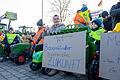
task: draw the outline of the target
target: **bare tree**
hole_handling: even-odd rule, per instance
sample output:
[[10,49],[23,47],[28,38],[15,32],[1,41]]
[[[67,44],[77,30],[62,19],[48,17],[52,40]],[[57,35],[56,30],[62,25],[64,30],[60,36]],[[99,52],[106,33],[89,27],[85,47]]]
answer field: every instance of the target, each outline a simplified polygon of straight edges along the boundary
[[71,0],[54,0],[51,2],[50,3],[52,7],[51,8],[52,13],[53,12],[57,12],[58,13],[60,17],[60,21],[62,22],[65,21],[67,14],[69,5],[71,2]]

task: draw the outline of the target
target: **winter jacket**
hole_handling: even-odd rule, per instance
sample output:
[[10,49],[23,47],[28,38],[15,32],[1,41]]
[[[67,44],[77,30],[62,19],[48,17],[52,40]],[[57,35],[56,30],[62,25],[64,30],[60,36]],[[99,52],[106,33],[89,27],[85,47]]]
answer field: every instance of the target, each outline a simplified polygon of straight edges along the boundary
[[114,28],[117,23],[120,22],[120,2],[119,2],[115,5],[113,5],[110,11],[110,14],[112,18],[112,23],[113,21],[112,27]]
[[63,24],[56,24],[58,25],[53,25],[49,31],[50,33],[59,32],[61,30],[65,29],[65,25]]
[[42,29],[38,30],[33,38],[33,41],[30,43],[33,45],[42,43],[43,44],[44,43],[43,38],[43,34],[45,30],[44,28],[40,28]]
[[90,21],[92,20],[92,16],[90,12],[91,11],[87,9],[89,8],[85,5],[83,5],[83,7],[81,9],[82,14],[79,14],[84,17],[85,21],[89,22]]
[[76,13],[74,20],[74,24],[82,24],[80,23],[85,24],[85,21],[83,17],[78,14],[80,13]]
[[119,24],[118,22],[113,30],[113,32],[120,32],[120,21]]
[[107,31],[112,31],[112,19],[113,18],[109,17],[108,18],[103,20],[104,29]]

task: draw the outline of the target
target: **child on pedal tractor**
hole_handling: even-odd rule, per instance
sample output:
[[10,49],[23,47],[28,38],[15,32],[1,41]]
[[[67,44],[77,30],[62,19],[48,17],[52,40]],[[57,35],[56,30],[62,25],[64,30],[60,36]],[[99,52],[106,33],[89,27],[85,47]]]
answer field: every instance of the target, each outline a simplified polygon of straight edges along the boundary
[[96,48],[97,48],[96,51],[100,51],[100,42],[102,33],[106,32],[104,31],[106,30],[102,28],[104,27],[100,26],[102,25],[100,21],[101,20],[96,19],[92,21],[92,27],[91,31],[89,35],[95,40]]

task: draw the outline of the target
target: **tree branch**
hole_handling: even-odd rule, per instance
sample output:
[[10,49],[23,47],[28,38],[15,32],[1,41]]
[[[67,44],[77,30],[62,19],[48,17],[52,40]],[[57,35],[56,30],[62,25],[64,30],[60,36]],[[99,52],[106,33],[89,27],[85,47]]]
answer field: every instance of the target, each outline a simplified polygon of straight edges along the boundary
[[60,17],[60,21],[62,22],[64,18],[65,19],[67,14],[69,3],[70,5],[71,0],[52,0],[54,1],[50,2],[52,6],[52,9],[50,10],[58,12]]

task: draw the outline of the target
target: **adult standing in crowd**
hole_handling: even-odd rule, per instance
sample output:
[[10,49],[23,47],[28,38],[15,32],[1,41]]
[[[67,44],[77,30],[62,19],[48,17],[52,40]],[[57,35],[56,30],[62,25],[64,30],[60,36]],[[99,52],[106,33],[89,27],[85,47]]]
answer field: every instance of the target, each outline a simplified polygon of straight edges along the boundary
[[118,22],[113,30],[113,32],[120,32],[120,22]]
[[10,50],[10,46],[16,44],[20,42],[20,40],[18,36],[16,36],[18,35],[14,33],[14,29],[12,27],[10,28],[9,29],[9,33],[6,34],[4,39],[3,42],[5,45],[5,50],[7,53],[7,57],[9,57],[9,53],[12,52]]
[[120,23],[120,4],[120,0],[119,1],[119,2],[116,3],[118,4],[116,4],[111,7],[110,14],[112,18],[112,21],[113,25],[112,23],[113,30],[114,28],[119,21]]
[[43,49],[44,38],[45,26],[43,24],[43,20],[41,19],[37,22],[38,30],[35,34],[33,38],[34,39],[29,39],[31,40],[32,48],[33,52],[35,49],[37,44],[40,48],[41,49]]
[[[54,15],[53,18],[53,22],[54,24],[52,26],[50,30],[50,34],[51,33],[57,32],[65,28],[65,25],[62,23],[60,23],[60,19],[58,15]],[[52,70],[48,73],[48,76],[52,76],[56,74],[57,74],[58,70],[54,69],[50,69]]]
[[50,33],[57,32],[58,32],[66,27],[65,26],[63,23],[60,23],[60,19],[58,15],[54,15],[53,18],[53,23],[54,23],[51,28],[50,31]]
[[103,11],[102,14],[103,21],[104,29],[107,31],[112,31],[112,19],[110,15],[109,15],[107,11]]
[[76,28],[78,28],[78,25],[81,24],[85,24],[86,23],[84,19],[80,14],[81,10],[77,10],[77,12],[74,19],[74,24],[76,24]]

